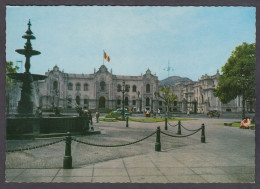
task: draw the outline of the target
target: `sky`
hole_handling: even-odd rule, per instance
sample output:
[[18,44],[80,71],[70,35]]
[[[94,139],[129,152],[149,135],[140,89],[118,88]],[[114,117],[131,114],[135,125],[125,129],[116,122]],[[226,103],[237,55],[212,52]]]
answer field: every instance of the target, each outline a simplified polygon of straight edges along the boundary
[[[40,51],[41,55],[31,57],[31,73],[43,74],[56,65],[67,73],[91,74],[103,64],[116,75],[126,75],[137,76],[145,73],[148,68],[161,80],[168,77],[167,67],[169,62],[171,69],[168,75],[186,77],[196,81],[204,74],[213,75],[224,66],[235,47],[244,43],[255,43],[255,7],[165,7],[147,6],[141,7],[97,6],[8,6],[6,18],[6,60],[15,62],[20,61],[25,62],[25,57],[15,52],[16,49],[22,49],[26,41],[22,36],[28,28],[27,23],[30,18],[32,24],[31,29],[36,37],[32,42],[33,49]],[[104,61],[103,50],[110,56],[110,62]]]

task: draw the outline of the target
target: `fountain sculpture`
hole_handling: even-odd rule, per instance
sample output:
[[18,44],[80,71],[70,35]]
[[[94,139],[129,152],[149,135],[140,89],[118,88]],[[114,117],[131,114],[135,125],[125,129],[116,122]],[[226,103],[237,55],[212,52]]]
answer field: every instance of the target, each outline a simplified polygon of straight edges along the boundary
[[[87,118],[75,116],[65,116],[67,117],[56,116],[48,117],[50,116],[35,116],[35,113],[33,111],[34,107],[33,98],[33,94],[34,82],[39,80],[43,80],[47,77],[43,75],[33,74],[30,73],[30,60],[31,56],[39,55],[41,53],[39,51],[33,50],[30,40],[36,39],[31,30],[31,24],[29,19],[28,25],[28,29],[22,37],[27,40],[25,44],[24,49],[17,49],[16,52],[25,56],[26,57],[25,68],[25,73],[13,73],[8,75],[12,78],[19,81],[22,83],[21,90],[21,96],[17,109],[18,114],[14,117],[7,117],[7,126],[6,130],[8,139],[14,139],[33,138],[42,136],[47,134],[48,138],[51,135],[63,134],[67,132],[76,133],[82,133],[84,126],[88,122],[89,125],[89,121]],[[94,133],[100,133],[100,131],[96,132],[88,132],[88,124],[87,129],[83,134]],[[37,98],[35,97],[35,102],[37,107]]]
[[31,24],[29,19],[28,26],[28,30],[27,30],[25,35],[21,36],[28,41],[25,44],[24,49],[17,49],[16,52],[25,56],[26,57],[25,66],[25,72],[23,73],[13,73],[8,75],[12,78],[21,82],[22,82],[21,93],[21,98],[19,102],[18,103],[18,116],[24,116],[29,117],[34,115],[33,112],[32,90],[33,88],[32,86],[34,81],[43,80],[47,77],[43,75],[33,74],[30,73],[30,60],[31,56],[39,55],[40,53],[41,52],[32,49],[31,41],[30,40],[36,39],[31,30]]

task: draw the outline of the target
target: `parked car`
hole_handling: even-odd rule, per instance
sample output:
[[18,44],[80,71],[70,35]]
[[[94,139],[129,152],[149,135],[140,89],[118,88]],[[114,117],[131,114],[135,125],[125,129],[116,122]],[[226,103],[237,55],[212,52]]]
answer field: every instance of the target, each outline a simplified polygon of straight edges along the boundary
[[207,113],[208,116],[210,116],[211,112],[213,117],[215,117],[213,116],[218,117],[219,117],[219,112],[216,110],[212,110]]
[[[112,112],[116,113],[120,113],[121,116],[122,112],[122,108],[120,108]],[[127,109],[125,109],[124,114],[127,116],[131,115],[130,114]]]

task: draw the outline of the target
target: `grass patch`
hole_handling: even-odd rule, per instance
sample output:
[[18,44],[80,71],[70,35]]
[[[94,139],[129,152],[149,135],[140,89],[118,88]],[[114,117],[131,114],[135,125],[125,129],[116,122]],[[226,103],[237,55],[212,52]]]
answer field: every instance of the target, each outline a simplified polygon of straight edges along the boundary
[[[166,120],[163,118],[147,118],[143,119],[139,118],[129,118],[129,121],[142,122],[163,122]],[[173,119],[168,119],[168,121],[183,121],[192,120],[196,120],[198,119],[190,118],[171,118]]]
[[[240,127],[240,122],[233,122],[231,126],[228,127]],[[214,124],[220,126],[225,126],[224,123],[216,123],[218,124]],[[251,124],[251,126],[255,126],[255,124]]]
[[120,121],[115,118],[99,118],[99,121],[110,122],[117,122]]

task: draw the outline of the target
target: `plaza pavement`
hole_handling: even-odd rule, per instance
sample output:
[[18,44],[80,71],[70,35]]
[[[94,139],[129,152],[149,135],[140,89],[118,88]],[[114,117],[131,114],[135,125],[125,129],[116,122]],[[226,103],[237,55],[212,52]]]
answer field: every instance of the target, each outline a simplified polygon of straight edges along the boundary
[[[112,183],[249,183],[255,182],[255,130],[240,129],[236,127],[227,127],[214,125],[217,123],[229,122],[236,121],[233,119],[218,119],[200,118],[195,121],[181,122],[189,129],[189,123],[193,123],[198,126],[203,122],[206,126],[206,143],[199,142],[181,147],[164,150],[164,144],[162,141],[162,151],[158,152],[152,151],[148,153],[129,157],[120,157],[116,159],[84,165],[70,169],[55,168],[51,169],[15,168],[10,168],[6,169],[6,182],[80,182],[95,183],[99,182]],[[113,127],[109,127],[111,123],[100,122],[96,125],[105,130],[115,128],[124,122],[115,123]],[[129,127],[134,129],[139,127],[141,123],[133,122],[129,122]],[[164,123],[151,123],[154,130],[159,124],[164,132]],[[191,136],[195,140],[200,141],[200,132]],[[161,134],[161,137],[168,137]]]

